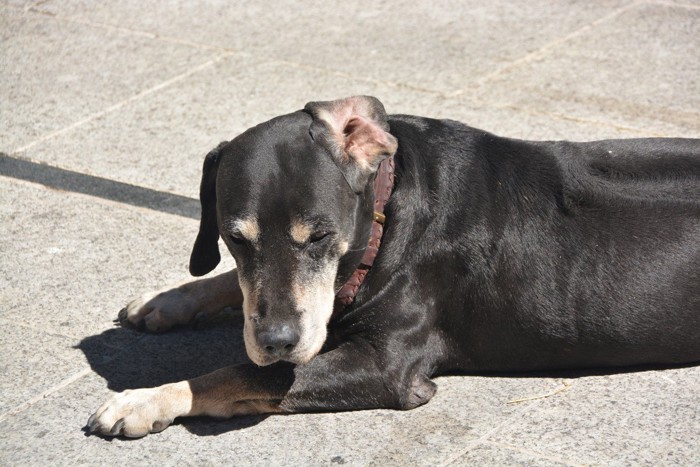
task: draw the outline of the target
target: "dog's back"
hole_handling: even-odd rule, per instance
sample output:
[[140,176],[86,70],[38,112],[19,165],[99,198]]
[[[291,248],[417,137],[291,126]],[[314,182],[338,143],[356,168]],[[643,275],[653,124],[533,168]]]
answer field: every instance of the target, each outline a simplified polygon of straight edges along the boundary
[[405,186],[397,188],[395,209],[395,237],[411,237],[410,228],[425,226],[419,244],[439,246],[412,252],[398,251],[386,253],[387,263],[400,257],[426,278],[420,296],[439,296],[433,307],[442,315],[442,328],[449,336],[451,360],[444,367],[485,370],[514,370],[689,362],[700,358],[700,140],[648,139],[603,141],[590,143],[530,142],[502,138],[452,122],[396,116],[389,123],[400,144],[396,162],[402,166],[397,176]]

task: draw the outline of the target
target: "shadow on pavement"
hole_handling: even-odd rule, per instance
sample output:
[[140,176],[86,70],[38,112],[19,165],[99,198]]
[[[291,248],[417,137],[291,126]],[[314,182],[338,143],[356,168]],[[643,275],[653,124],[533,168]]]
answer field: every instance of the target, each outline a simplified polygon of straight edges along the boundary
[[0,152],[0,175],[10,177],[44,185],[51,188],[93,196],[118,202],[199,220],[200,206],[199,200],[179,195],[146,188],[48,165],[10,156]]
[[[249,363],[243,341],[243,319],[240,312],[225,312],[195,329],[185,328],[158,335],[142,333],[131,329],[116,327],[100,334],[85,338],[77,346],[85,355],[93,371],[105,379],[110,390],[118,392],[128,389],[151,387],[200,376],[226,366]],[[176,421],[194,434],[202,436],[214,436],[230,431],[250,427],[264,420],[268,416],[246,416],[223,421],[201,416]]]

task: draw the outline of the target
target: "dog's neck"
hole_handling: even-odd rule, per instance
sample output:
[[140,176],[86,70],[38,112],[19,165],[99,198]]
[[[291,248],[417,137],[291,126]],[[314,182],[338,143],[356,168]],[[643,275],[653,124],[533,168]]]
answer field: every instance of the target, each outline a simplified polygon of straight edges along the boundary
[[374,182],[374,207],[373,218],[369,240],[362,259],[358,267],[336,295],[334,314],[338,313],[353,302],[357,291],[371,268],[378,253],[383,233],[383,227],[385,220],[384,208],[392,192],[394,183],[394,157],[392,156],[381,162],[377,171]]

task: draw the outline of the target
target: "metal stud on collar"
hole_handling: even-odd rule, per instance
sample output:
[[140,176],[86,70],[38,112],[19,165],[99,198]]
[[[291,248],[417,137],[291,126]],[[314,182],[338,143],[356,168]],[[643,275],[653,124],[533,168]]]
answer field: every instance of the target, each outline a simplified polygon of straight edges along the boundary
[[383,225],[385,223],[386,217],[383,213],[380,213],[376,211],[374,211],[373,214],[373,220]]

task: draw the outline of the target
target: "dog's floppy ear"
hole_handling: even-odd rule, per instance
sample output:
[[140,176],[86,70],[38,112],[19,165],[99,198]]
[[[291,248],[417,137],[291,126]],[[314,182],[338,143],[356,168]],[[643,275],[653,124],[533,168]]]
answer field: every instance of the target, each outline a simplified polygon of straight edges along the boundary
[[213,270],[218,264],[221,258],[218,247],[219,234],[216,210],[216,180],[221,149],[229,142],[224,141],[206,155],[203,166],[203,172],[200,186],[201,220],[198,234],[191,254],[189,267],[190,273],[194,276],[201,276]]
[[382,160],[393,155],[398,147],[397,139],[389,133],[389,127],[384,107],[378,99],[368,96],[355,96],[340,100],[308,103],[304,110],[315,118],[311,128],[312,136],[321,135],[351,187],[357,194],[363,191],[371,174],[375,173]]

